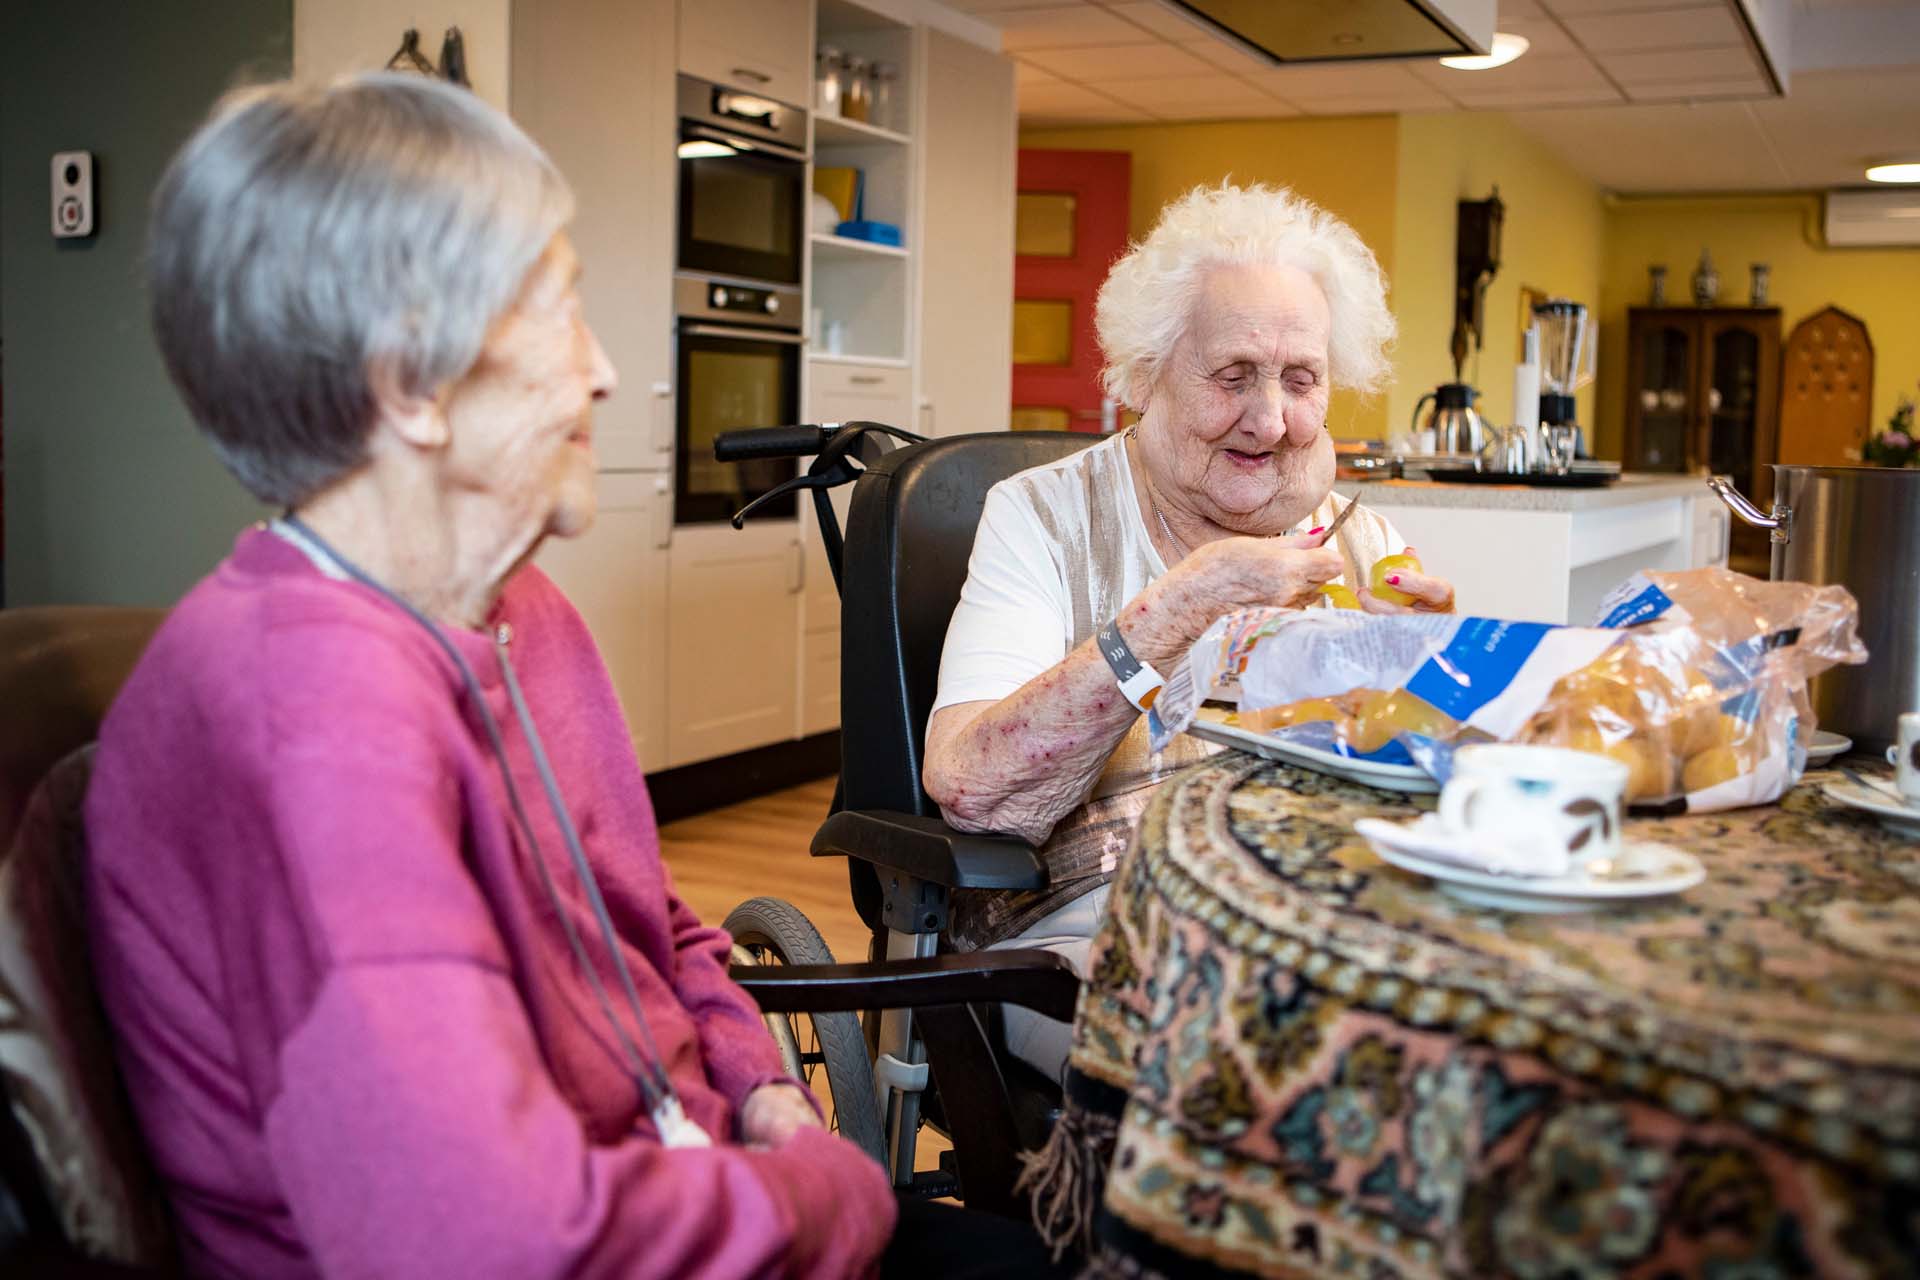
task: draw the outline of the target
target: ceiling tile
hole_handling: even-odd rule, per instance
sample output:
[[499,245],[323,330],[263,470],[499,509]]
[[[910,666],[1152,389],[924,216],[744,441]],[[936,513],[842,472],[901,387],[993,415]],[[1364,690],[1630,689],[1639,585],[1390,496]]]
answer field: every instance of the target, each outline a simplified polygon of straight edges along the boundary
[[941,0],[948,7],[971,13],[982,14],[995,11],[1028,8],[1060,7],[1062,0]]
[[1200,103],[1164,105],[1154,105],[1153,114],[1162,120],[1172,122],[1224,121],[1292,118],[1303,114],[1294,107],[1263,95],[1260,99],[1216,104]]
[[1053,84],[1060,83],[1060,78],[1024,60],[1015,59],[1016,88],[1023,89],[1030,85]]
[[1062,49],[1033,49],[1021,54],[1023,60],[1061,77],[1082,82],[1115,81],[1126,79],[1210,75],[1216,69],[1195,55],[1177,47],[1164,44],[1151,44]]
[[1603,84],[1595,86],[1558,88],[1549,86],[1522,87],[1471,94],[1455,95],[1462,105],[1471,109],[1521,110],[1538,108],[1616,104],[1623,101],[1618,90]]
[[1624,87],[1629,98],[1636,102],[1658,102],[1681,103],[1696,101],[1749,99],[1754,100],[1770,98],[1774,95],[1770,84],[1755,74],[1736,78],[1665,83],[1629,84]]
[[1174,43],[1188,43],[1203,39],[1218,39],[1208,24],[1183,17],[1181,12],[1150,0],[1130,0],[1118,3],[1108,0],[1105,6],[1110,12],[1138,25]]
[[1021,87],[1018,93],[1018,104],[1021,114],[1074,114],[1118,107],[1125,109],[1128,104],[1086,87],[1061,81]]
[[1754,118],[1787,162],[1795,181],[1810,187],[1860,184],[1868,161],[1913,153],[1917,147],[1911,112],[1888,110],[1887,103],[1920,103],[1920,68],[1901,69],[1794,74],[1791,96],[1746,104],[1744,109]]
[[1544,12],[1534,0],[1501,0],[1497,6],[1496,29],[1511,30],[1506,24],[1511,20],[1538,20],[1544,17]]
[[1346,64],[1289,65],[1247,74],[1247,79],[1256,85],[1296,102],[1304,94],[1344,96],[1381,95],[1428,88],[1414,76],[1409,63],[1400,61],[1378,61]]
[[1161,107],[1190,105],[1220,107],[1236,104],[1259,105],[1273,103],[1273,97],[1230,76],[1215,73],[1200,76],[1094,83],[1090,87],[1099,89],[1116,99],[1133,103],[1148,111],[1157,113]]
[[1637,105],[1507,112],[1507,119],[1557,152],[1573,168],[1607,190],[1630,192],[1780,189],[1790,181],[1746,103],[1713,102],[1681,107]]
[[1115,104],[1109,104],[1099,108],[1082,110],[1053,110],[1042,112],[1021,112],[1019,124],[1022,129],[1033,129],[1055,127],[1084,127],[1099,125],[1151,124],[1156,122],[1156,118],[1143,111]]
[[1004,48],[1011,53],[1032,49],[1154,43],[1155,37],[1143,29],[1091,4],[1027,10],[1014,10],[981,14],[981,18],[1001,28]]
[[1272,69],[1273,64],[1266,60],[1252,56],[1222,41],[1211,40],[1182,44],[1182,48],[1217,68],[1244,75]]
[[1596,55],[1603,69],[1622,85],[1655,82],[1682,83],[1704,80],[1729,79],[1758,73],[1759,69],[1751,52],[1744,47],[1733,48],[1656,51]]
[[1313,115],[1350,115],[1410,112],[1447,111],[1455,105],[1438,92],[1417,86],[1403,91],[1392,93],[1365,93],[1353,95],[1309,95],[1290,99],[1306,113]]
[[[1579,14],[1622,13],[1644,12],[1698,7],[1702,0],[1539,0],[1540,4],[1555,16],[1564,18]],[[1727,3],[1735,3],[1739,0],[1727,0]]]
[[1743,46],[1746,36],[1732,13],[1723,5],[1640,13],[1571,15],[1564,24],[1584,48],[1596,52],[1675,49],[1706,46]]

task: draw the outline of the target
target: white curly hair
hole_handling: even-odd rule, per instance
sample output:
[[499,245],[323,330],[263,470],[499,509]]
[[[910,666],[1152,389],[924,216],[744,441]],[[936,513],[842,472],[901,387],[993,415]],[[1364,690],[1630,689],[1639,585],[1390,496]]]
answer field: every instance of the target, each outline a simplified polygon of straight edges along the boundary
[[1260,184],[1242,187],[1225,180],[1217,187],[1198,186],[1165,207],[1151,232],[1114,263],[1099,292],[1094,316],[1105,363],[1100,380],[1107,393],[1137,412],[1144,411],[1148,395],[1163,365],[1191,321],[1193,304],[1205,272],[1216,265],[1287,265],[1306,271],[1324,292],[1330,311],[1329,372],[1332,384],[1370,393],[1384,382],[1396,324],[1386,302],[1386,282],[1375,256],[1349,225],[1287,188]]

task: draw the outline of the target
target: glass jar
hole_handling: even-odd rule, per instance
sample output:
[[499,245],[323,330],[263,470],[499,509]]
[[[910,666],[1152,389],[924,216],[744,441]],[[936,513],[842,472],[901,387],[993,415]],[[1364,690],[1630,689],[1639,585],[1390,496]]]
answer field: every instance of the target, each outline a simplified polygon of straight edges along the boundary
[[866,123],[870,117],[871,93],[871,75],[870,64],[864,59],[854,56],[847,59],[847,74],[841,98],[841,114],[846,118]]
[[875,63],[872,69],[872,90],[869,117],[872,124],[899,132],[903,123],[897,113],[900,105],[898,86],[899,72],[893,63]]
[[817,114],[838,117],[842,109],[846,61],[841,51],[833,46],[821,45],[817,50],[815,103]]

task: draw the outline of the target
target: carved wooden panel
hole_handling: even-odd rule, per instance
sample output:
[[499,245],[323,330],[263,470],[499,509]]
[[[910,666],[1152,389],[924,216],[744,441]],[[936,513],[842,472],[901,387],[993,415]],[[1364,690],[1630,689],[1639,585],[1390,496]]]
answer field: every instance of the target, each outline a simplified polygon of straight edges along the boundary
[[1832,305],[1798,323],[1784,348],[1778,461],[1788,464],[1826,466],[1856,465],[1872,421],[1873,348],[1864,322]]

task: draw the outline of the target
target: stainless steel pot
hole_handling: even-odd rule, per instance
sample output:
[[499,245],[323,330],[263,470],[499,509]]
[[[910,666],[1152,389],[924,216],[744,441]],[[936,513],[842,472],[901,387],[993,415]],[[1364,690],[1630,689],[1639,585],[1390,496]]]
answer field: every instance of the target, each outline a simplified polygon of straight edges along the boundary
[[1853,738],[1859,747],[1877,751],[1896,741],[1898,714],[1920,708],[1920,470],[1853,467],[1774,466],[1774,511],[1764,514],[1724,477],[1711,477],[1707,483],[1735,514],[1750,524],[1771,530],[1771,579],[1845,586],[1860,605],[1859,635],[1870,655],[1866,666],[1837,666],[1814,680],[1810,693],[1820,726]]

